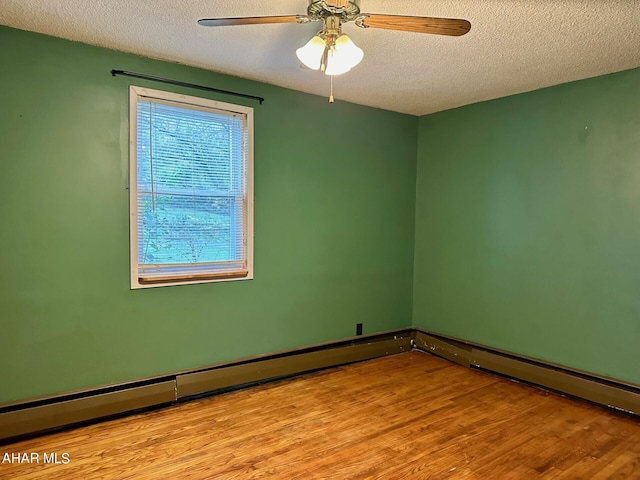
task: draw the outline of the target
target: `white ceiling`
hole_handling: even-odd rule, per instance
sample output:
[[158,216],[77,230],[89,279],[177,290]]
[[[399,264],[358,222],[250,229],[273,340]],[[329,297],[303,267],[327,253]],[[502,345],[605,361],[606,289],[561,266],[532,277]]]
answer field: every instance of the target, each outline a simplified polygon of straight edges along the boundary
[[[361,11],[368,13],[430,16],[468,19],[472,30],[460,38],[375,29],[360,29],[351,23],[342,28],[365,53],[362,63],[346,74],[335,78],[335,99],[401,112],[420,115],[481,101],[640,66],[640,0],[361,0]],[[319,23],[260,25],[209,28],[196,25],[199,18],[306,14],[307,0],[0,0],[0,24],[216,71],[324,96],[328,96],[329,78],[318,72],[300,68],[295,53],[320,27]]]

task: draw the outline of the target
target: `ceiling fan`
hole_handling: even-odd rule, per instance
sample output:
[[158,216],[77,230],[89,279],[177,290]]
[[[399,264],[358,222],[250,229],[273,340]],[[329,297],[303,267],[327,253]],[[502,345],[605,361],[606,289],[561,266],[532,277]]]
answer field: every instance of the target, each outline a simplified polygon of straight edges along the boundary
[[279,16],[198,19],[198,25],[210,27],[283,23],[298,23],[323,22],[322,30],[305,45],[296,51],[298,58],[306,67],[323,72],[331,77],[345,73],[358,64],[364,56],[363,51],[353,43],[347,35],[342,33],[342,25],[349,22],[354,22],[356,26],[363,28],[375,28],[441,35],[460,36],[467,33],[471,26],[468,20],[427,17],[361,13],[359,0],[308,0],[307,14]]

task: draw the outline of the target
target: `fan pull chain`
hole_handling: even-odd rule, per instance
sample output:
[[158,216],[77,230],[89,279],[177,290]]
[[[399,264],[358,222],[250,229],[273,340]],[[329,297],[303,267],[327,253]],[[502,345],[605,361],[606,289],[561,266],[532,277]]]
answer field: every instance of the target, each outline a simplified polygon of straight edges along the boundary
[[330,90],[329,103],[334,103],[333,88],[333,80],[334,76],[332,74],[330,77]]

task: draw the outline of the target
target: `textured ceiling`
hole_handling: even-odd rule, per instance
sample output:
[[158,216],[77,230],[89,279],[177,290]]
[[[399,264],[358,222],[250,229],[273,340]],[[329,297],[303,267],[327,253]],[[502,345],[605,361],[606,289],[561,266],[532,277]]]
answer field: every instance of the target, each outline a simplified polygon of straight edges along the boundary
[[[499,97],[640,66],[640,0],[361,0],[362,12],[372,13],[462,18],[471,21],[471,31],[463,37],[449,37],[375,29],[361,29],[352,24],[345,25],[343,29],[366,54],[362,63],[346,74],[335,78],[335,99],[412,114],[420,115]],[[0,24],[203,68],[324,96],[328,95],[329,79],[324,74],[300,68],[295,53],[320,27],[319,23],[259,25],[210,28],[197,26],[198,18],[306,14],[307,0],[0,0]]]

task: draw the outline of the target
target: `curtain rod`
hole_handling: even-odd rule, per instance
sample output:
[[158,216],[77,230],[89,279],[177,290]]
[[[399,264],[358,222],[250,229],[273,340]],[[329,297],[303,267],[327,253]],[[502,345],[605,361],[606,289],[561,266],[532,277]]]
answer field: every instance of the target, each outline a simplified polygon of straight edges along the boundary
[[180,86],[204,90],[219,93],[247,98],[257,100],[262,104],[265,98],[256,96],[230,91],[218,89],[211,87],[195,84],[159,77],[143,74],[121,70],[112,69],[111,72],[112,76],[121,75],[144,79]]

